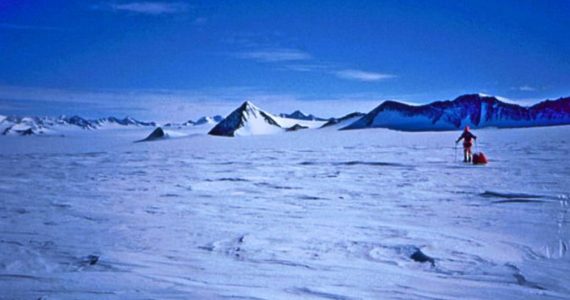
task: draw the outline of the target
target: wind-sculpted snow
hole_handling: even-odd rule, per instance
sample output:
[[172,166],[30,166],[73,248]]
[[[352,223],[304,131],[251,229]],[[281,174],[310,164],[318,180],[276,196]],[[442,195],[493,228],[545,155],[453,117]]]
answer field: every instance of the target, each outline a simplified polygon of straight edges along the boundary
[[346,129],[385,128],[409,131],[455,130],[468,125],[474,128],[495,127],[503,128],[522,127],[548,126],[570,124],[570,98],[561,98],[554,101],[548,100],[529,107],[523,107],[515,104],[505,103],[492,96],[475,94],[471,95],[463,95],[452,101],[439,101],[424,105],[415,106],[393,101],[386,101],[360,119],[343,128]]
[[354,131],[319,130],[239,139],[223,139],[201,134],[153,143],[132,143],[134,136],[145,137],[149,129],[117,131],[67,137],[1,138],[0,162],[0,299],[385,299],[568,299],[570,266],[569,189],[570,168],[567,141],[559,137],[570,136],[570,126],[525,129],[477,130],[479,148],[492,160],[487,166],[475,166],[455,161],[454,141],[460,132],[400,132],[381,129]]

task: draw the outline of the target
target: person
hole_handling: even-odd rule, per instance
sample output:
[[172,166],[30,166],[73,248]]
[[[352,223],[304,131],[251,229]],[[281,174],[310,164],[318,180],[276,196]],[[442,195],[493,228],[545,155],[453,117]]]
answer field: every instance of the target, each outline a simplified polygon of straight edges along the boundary
[[478,138],[470,132],[470,130],[469,126],[466,126],[461,136],[456,140],[456,144],[463,139],[464,155],[464,162],[471,162],[472,160],[472,153],[471,148],[473,144],[472,141],[473,140]]

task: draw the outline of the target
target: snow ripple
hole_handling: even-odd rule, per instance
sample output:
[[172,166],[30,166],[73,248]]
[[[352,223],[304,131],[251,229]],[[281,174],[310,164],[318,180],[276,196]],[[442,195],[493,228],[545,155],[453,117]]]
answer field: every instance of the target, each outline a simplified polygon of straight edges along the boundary
[[[569,128],[481,131],[479,135],[492,163],[482,168],[453,161],[453,133],[403,133],[379,130],[323,133],[324,139],[310,133],[230,140],[201,137],[168,140],[161,143],[136,144],[110,141],[105,147],[79,137],[40,141],[50,152],[37,148],[38,139],[11,139],[0,150],[0,299],[372,299],[455,299],[459,298],[532,299],[565,299],[570,294],[568,250],[570,244],[567,148],[554,151],[550,142],[568,134]],[[534,157],[550,157],[554,160],[521,160],[512,153],[528,153]]]

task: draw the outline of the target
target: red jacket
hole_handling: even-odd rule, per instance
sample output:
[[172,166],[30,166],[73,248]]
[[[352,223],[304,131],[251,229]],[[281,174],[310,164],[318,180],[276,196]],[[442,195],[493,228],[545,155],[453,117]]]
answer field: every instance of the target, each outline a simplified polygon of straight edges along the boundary
[[464,144],[463,142],[464,147],[471,147],[472,145],[472,140],[475,139],[475,140],[478,138],[469,131],[463,131],[462,135],[457,139],[456,143],[458,142],[462,139],[464,139]]

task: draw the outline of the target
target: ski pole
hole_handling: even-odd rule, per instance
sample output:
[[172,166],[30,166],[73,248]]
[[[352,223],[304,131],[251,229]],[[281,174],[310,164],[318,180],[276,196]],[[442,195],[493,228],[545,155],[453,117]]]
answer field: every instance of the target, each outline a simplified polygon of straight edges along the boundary
[[454,162],[457,162],[457,143],[455,143],[454,147],[455,149],[455,151],[454,154],[455,152],[454,157]]

